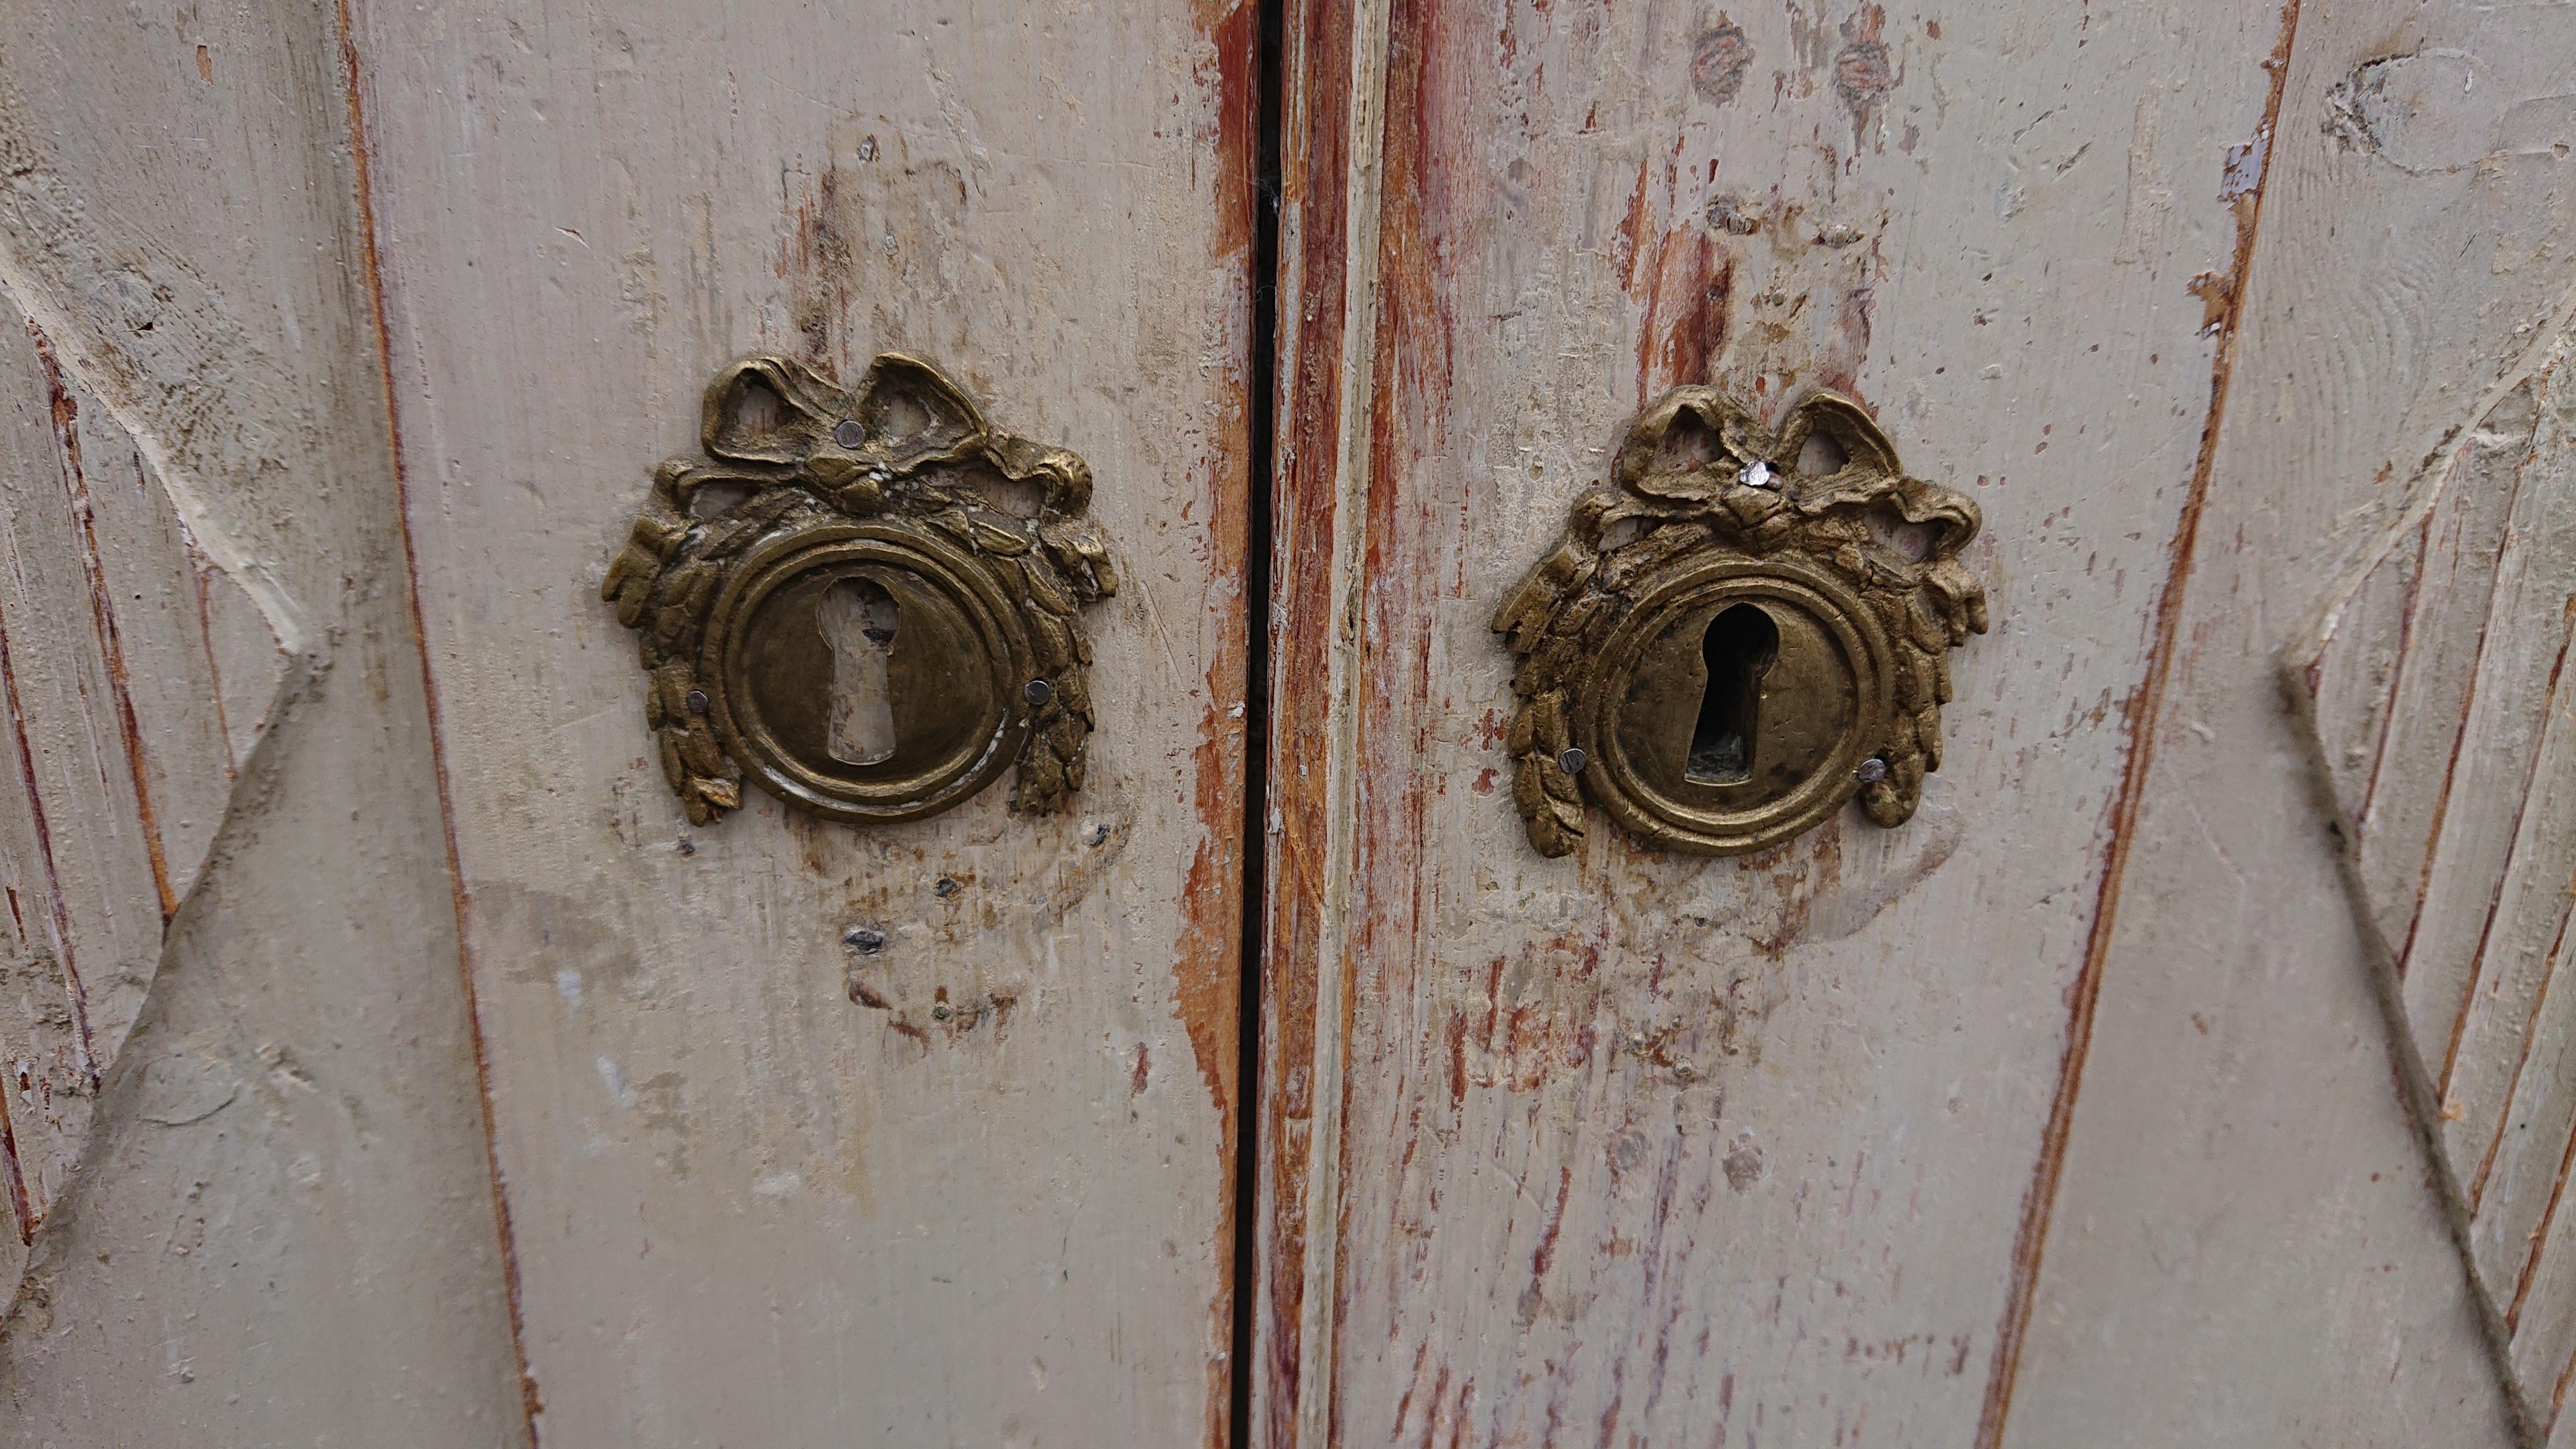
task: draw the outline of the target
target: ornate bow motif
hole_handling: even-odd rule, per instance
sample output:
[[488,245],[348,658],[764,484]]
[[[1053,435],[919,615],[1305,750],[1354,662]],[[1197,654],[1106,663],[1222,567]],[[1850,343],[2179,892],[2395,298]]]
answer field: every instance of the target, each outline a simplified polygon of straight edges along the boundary
[[[855,389],[845,391],[803,363],[774,354],[749,357],[722,370],[706,389],[700,434],[708,461],[674,457],[657,468],[649,497],[601,586],[622,624],[639,630],[642,663],[651,676],[645,716],[658,738],[663,768],[692,823],[703,825],[741,804],[741,771],[708,721],[706,625],[728,565],[759,539],[837,519],[898,518],[965,548],[1019,606],[1036,658],[1029,741],[1018,762],[1016,809],[1058,810],[1082,782],[1085,743],[1093,722],[1082,670],[1091,658],[1076,609],[1116,592],[1117,577],[1100,536],[1083,515],[1092,490],[1089,470],[1077,456],[992,429],[973,402],[928,362],[892,351],[875,357]],[[996,505],[1001,484],[1037,490],[1036,511],[1026,518]],[[746,496],[702,517],[695,504],[715,484],[740,488]]]
[[[1504,598],[1492,621],[1521,659],[1513,683],[1519,701],[1506,746],[1515,761],[1514,797],[1534,845],[1549,857],[1572,852],[1584,833],[1577,772],[1563,765],[1572,744],[1569,692],[1590,659],[1634,601],[1638,587],[1674,564],[1713,550],[1757,559],[1789,554],[1825,567],[1853,586],[1894,648],[1893,713],[1883,775],[1860,786],[1867,816],[1883,827],[1902,824],[1917,807],[1924,775],[1940,765],[1939,706],[1953,696],[1946,651],[1987,628],[1985,591],[1956,558],[1981,524],[1975,504],[1953,490],[1904,474],[1888,438],[1852,400],[1824,392],[1799,403],[1776,436],[1764,430],[1750,411],[1708,387],[1675,389],[1633,421],[1615,462],[1614,485],[1578,497],[1562,544]],[[1802,474],[1797,460],[1819,434],[1839,445],[1844,461],[1828,473]],[[1897,545],[1909,532],[1922,540],[1919,555]]]

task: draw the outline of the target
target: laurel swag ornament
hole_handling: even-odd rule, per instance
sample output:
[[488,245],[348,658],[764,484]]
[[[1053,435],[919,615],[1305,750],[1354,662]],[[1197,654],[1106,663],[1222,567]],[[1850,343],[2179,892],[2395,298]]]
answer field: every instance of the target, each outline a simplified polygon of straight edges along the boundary
[[[1016,763],[1015,810],[1057,812],[1080,787],[1093,715],[1083,672],[1091,657],[1077,610],[1116,592],[1116,576],[1101,537],[1086,516],[1092,478],[1079,457],[992,429],[972,400],[926,361],[893,352],[878,355],[850,391],[786,356],[754,355],[721,370],[703,395],[702,460],[678,457],[661,465],[632,531],[601,586],[622,624],[639,631],[648,724],[657,737],[663,770],[693,825],[740,807],[744,774],[789,804],[853,823],[912,819],[955,806]],[[890,745],[858,753],[834,734],[833,699],[839,659],[827,622],[833,589],[864,588],[888,618],[865,636],[881,643]]]
[[1646,843],[1696,854],[1731,855],[1770,846],[1820,822],[1856,794],[1870,820],[1886,828],[1908,821],[1941,754],[1939,707],[1953,696],[1947,653],[1987,627],[1985,591],[1957,559],[1981,522],[1967,496],[1903,473],[1892,444],[1856,402],[1827,392],[1806,398],[1773,435],[1745,407],[1707,387],[1681,387],[1635,418],[1617,455],[1613,485],[1580,496],[1561,544],[1505,596],[1492,621],[1519,659],[1507,749],[1515,764],[1513,796],[1533,845],[1552,858],[1575,850],[1584,836],[1583,793]]

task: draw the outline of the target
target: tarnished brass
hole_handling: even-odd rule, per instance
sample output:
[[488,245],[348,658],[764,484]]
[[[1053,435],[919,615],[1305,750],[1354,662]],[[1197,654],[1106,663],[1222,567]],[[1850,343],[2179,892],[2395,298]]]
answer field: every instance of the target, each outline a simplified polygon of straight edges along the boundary
[[1702,386],[1671,393],[1633,421],[1616,460],[1614,486],[1582,495],[1561,544],[1505,597],[1492,622],[1520,658],[1507,748],[1515,761],[1514,797],[1532,843],[1548,857],[1569,854],[1583,839],[1582,792],[1639,839],[1680,852],[1726,856],[1764,848],[1813,827],[1855,795],[1881,827],[1907,821],[1940,757],[1939,705],[1952,698],[1947,652],[1987,626],[1984,590],[1956,559],[1981,522],[1968,497],[1903,473],[1891,444],[1856,402],[1828,393],[1801,402],[1775,436],[1746,408]]
[[[1079,457],[991,429],[974,403],[926,361],[886,352],[847,393],[805,365],[782,356],[756,355],[723,369],[705,391],[701,436],[707,458],[666,461],[601,590],[622,623],[640,631],[648,723],[657,735],[663,769],[692,823],[703,825],[740,805],[743,775],[792,805],[852,823],[909,820],[956,806],[1017,762],[1015,809],[1054,812],[1080,787],[1092,717],[1083,670],[1090,657],[1076,609],[1116,592],[1116,577],[1103,543],[1085,515],[1092,479]],[[863,752],[835,740],[836,646],[825,617],[845,584],[888,616],[865,615],[868,639],[882,644],[882,739]]]

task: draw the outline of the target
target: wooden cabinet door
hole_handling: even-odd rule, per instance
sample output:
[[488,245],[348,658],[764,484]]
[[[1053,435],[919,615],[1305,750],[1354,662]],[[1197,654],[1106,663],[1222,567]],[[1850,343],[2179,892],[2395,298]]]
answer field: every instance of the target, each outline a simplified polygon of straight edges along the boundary
[[[10,1347],[11,1443],[1168,1444],[1220,1442],[1227,1421],[1242,870],[1256,25],[1247,5],[421,5],[350,2],[111,17],[58,6],[12,40],[10,258],[0,275],[41,336],[1,331],[18,575],[6,610],[38,726],[17,736],[63,855],[49,895],[41,821],[10,838],[13,1009],[25,1008],[11,1193],[38,1275]],[[885,351],[931,360],[1001,429],[1085,460],[1118,588],[1090,613],[1088,778],[1060,813],[1015,812],[1002,785],[932,819],[860,831],[753,792],[725,819],[694,821],[657,754],[636,638],[600,592],[664,458],[698,454],[702,390],[751,352],[784,353],[847,386]],[[272,992],[308,975],[324,1021],[233,998],[128,1038],[172,914],[202,937],[245,911],[273,932]],[[76,1213],[75,1166],[99,1083],[115,1131],[196,1140],[197,1156],[89,1180],[98,1210]],[[268,696],[259,628],[279,632],[296,673],[259,749],[242,746]],[[291,1313],[256,1302],[262,1220],[289,1242]],[[178,906],[220,821],[213,893]],[[102,685],[125,674],[167,696],[128,709]]]
[[[1194,1442],[1221,1434],[1227,1370],[1242,741],[1250,99],[1248,12],[1171,5],[1037,13],[1020,6],[726,11],[679,5],[588,16],[354,7],[369,202],[425,652],[526,1365],[553,1442]],[[1085,456],[1124,587],[1094,624],[1092,772],[1070,809],[1018,814],[998,789],[921,823],[856,832],[753,795],[736,818],[692,828],[637,730],[645,681],[598,585],[660,456],[689,451],[711,366],[754,346],[793,352],[849,384],[883,350],[942,359],[1000,427]]]
[[[0,1444],[1652,1446],[2574,1446],[2576,993],[2561,989],[2576,871],[2576,538],[2567,8],[2436,0],[1997,3],[1953,12],[1603,0],[740,4],[247,0],[231,6],[26,4],[0,44],[0,754],[0,1214]],[[1713,388],[1766,428],[1838,394],[1983,521],[1959,559],[1988,610],[1948,658],[1937,767],[1899,824],[1846,808],[1793,839],[1717,860],[1658,849],[1555,780],[1549,855],[1514,797],[1533,756],[1497,611],[1611,472],[1630,421],[1679,387]],[[782,399],[858,386],[888,353],[923,358],[1010,444],[971,455],[1071,489],[1078,454],[1108,565],[1085,590],[1087,773],[1059,811],[1003,782],[929,818],[857,827],[785,805],[697,755],[698,682],[647,677],[696,605],[627,592],[631,532],[675,459],[787,420],[709,383],[766,354]],[[852,417],[822,412],[793,464],[837,500],[874,476],[812,461]]]
[[[2550,379],[2566,334],[2564,23],[2452,4],[1898,7],[1319,0],[1289,6],[1276,579],[1279,604],[1253,1442],[1262,1445],[2497,1445],[2541,1441],[2568,1380],[2565,1072],[2550,971],[2567,951],[2566,534],[2546,519],[2564,460]],[[1911,821],[1883,830],[1855,809],[1760,853],[1712,861],[1651,848],[1587,807],[1579,849],[1553,860],[1532,849],[1513,804],[1511,660],[1492,622],[1512,583],[1556,547],[1578,494],[1606,485],[1627,420],[1679,385],[1715,385],[1772,423],[1823,389],[1868,408],[1912,474],[1969,495],[1985,522],[1964,558],[1990,594],[1991,630],[1954,653],[1942,758]],[[2406,1099],[2447,1144],[2428,1167]],[[2417,906],[2444,934],[2403,956]]]

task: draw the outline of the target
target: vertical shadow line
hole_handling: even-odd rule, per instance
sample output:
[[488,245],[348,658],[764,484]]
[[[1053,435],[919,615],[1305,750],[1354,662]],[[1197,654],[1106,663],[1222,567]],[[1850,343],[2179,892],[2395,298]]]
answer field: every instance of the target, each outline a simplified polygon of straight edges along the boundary
[[1271,689],[1272,533],[1277,397],[1279,224],[1285,0],[1257,0],[1255,79],[1257,108],[1248,419],[1245,670],[1241,942],[1239,956],[1237,1123],[1233,1170],[1232,1277],[1228,1442],[1235,1449],[1251,1449],[1258,1268],[1258,1183],[1264,945],[1268,894],[1267,827]]

